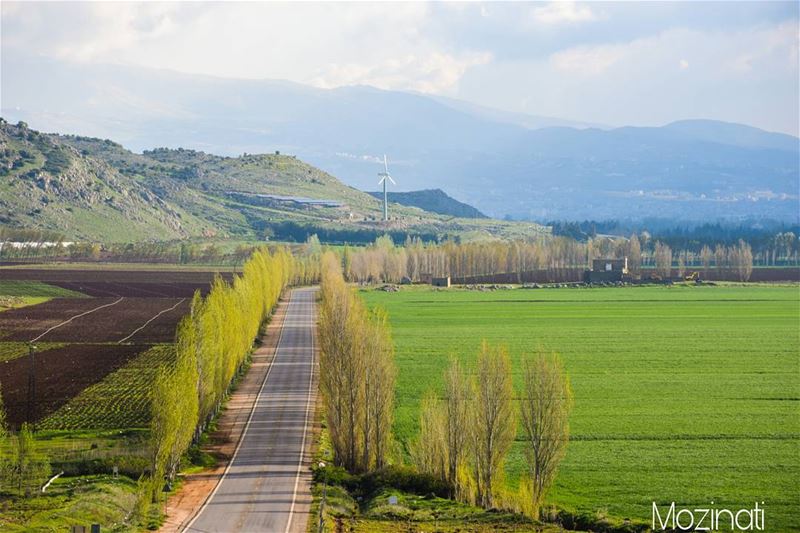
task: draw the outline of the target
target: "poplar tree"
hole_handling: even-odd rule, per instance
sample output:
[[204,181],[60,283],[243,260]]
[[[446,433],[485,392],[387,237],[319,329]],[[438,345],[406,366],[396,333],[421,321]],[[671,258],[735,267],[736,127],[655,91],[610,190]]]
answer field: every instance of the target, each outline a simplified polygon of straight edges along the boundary
[[523,393],[520,402],[520,413],[525,436],[525,441],[532,514],[537,519],[545,496],[556,476],[558,467],[565,454],[569,436],[569,425],[568,421],[572,406],[572,393],[570,383],[558,354],[548,355],[541,352],[534,357],[523,360]]
[[459,471],[466,464],[469,441],[469,424],[470,386],[456,357],[452,357],[450,365],[444,375],[445,398],[444,402],[446,443],[447,447],[447,465],[446,480],[453,488],[457,496],[460,492]]
[[481,346],[473,389],[473,399],[471,407],[472,448],[478,504],[485,508],[492,508],[494,501],[495,482],[503,467],[505,457],[514,439],[516,428],[515,416],[512,402],[513,396],[509,357],[505,347],[491,347],[485,340]]

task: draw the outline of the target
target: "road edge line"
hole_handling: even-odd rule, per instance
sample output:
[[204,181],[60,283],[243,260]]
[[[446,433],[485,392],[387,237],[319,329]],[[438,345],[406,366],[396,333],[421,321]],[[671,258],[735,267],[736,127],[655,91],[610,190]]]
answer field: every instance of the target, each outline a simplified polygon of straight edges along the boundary
[[[243,429],[236,447],[232,456],[222,475],[219,479],[213,490],[209,493],[201,506],[187,524],[181,531],[185,532],[189,530],[205,509],[216,493],[227,475],[237,456],[240,448],[248,430],[256,409],[257,403],[263,392],[265,385],[277,359],[286,321],[284,316],[284,321],[282,322],[278,340],[272,360],[254,401],[247,421]],[[286,314],[288,317],[288,309],[292,302],[294,290],[292,288],[287,306]]]
[[297,470],[291,505],[290,508],[285,533],[289,533],[292,522],[301,472],[306,451],[306,441],[307,437],[309,416],[313,386],[314,370],[316,363],[316,323],[315,302],[313,297],[311,301],[312,319],[312,327],[311,342],[312,354],[310,368],[311,366],[304,426],[300,457]]

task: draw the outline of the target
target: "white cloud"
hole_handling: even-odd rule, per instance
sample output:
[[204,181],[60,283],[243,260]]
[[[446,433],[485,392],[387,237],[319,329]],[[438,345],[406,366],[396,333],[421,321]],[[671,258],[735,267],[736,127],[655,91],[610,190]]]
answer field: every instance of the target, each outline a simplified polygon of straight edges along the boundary
[[444,94],[503,109],[609,124],[663,123],[676,118],[705,116],[798,133],[798,52],[800,48],[797,8],[777,18],[754,2],[718,7],[715,2],[698,7],[689,2],[583,3],[475,3],[225,2],[172,3],[24,2],[1,0],[3,61],[20,53],[99,63],[122,63],[224,77],[284,79],[326,87],[357,84]]
[[443,53],[435,52],[424,56],[410,54],[396,58],[388,58],[380,64],[370,66],[356,63],[343,65],[334,63],[322,68],[319,74],[310,80],[313,85],[326,88],[348,85],[364,84],[386,89],[398,88],[428,93],[439,93],[454,87],[469,68],[488,63],[491,59],[491,53],[468,54],[458,57]]
[[552,64],[557,70],[574,73],[580,75],[601,75],[609,68],[621,60],[627,53],[626,47],[614,45],[605,45],[603,46],[585,46],[569,48],[551,55],[550,60]]
[[286,79],[328,87],[350,84],[368,84],[389,89],[412,89],[425,92],[438,92],[454,88],[467,70],[491,61],[491,53],[479,50],[454,50],[433,32],[426,32],[432,6],[420,3],[392,4],[390,10],[382,3],[351,4],[347,3],[294,4],[288,3],[123,3],[27,4],[3,2],[3,47],[76,61],[124,63],[225,77]]
[[568,1],[555,1],[543,6],[534,8],[531,13],[532,18],[539,23],[549,25],[568,24],[592,21],[598,18],[594,11],[587,5],[578,5],[574,2]]
[[476,100],[482,94],[484,105],[539,115],[556,116],[579,121],[615,125],[658,125],[685,118],[708,118],[755,125],[764,129],[800,134],[800,84],[798,76],[798,47],[797,20],[779,24],[729,30],[707,31],[683,28],[674,28],[649,37],[617,43],[566,47],[543,59],[520,58],[513,61],[496,61],[466,74],[459,85],[461,99]]

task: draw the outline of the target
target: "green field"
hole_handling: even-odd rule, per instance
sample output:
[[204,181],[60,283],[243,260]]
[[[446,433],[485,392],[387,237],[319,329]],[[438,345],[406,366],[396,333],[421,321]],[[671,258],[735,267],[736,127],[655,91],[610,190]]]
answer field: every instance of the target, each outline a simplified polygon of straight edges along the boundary
[[[419,400],[429,388],[437,389],[451,353],[473,365],[481,339],[508,345],[517,370],[520,355],[542,348],[561,352],[574,389],[575,407],[571,420],[571,441],[550,501],[568,510],[605,512],[614,517],[650,522],[651,502],[708,506],[712,500],[719,507],[740,508],[764,501],[768,531],[800,531],[800,353],[800,291],[798,286],[694,286],[475,291],[434,291],[415,287],[396,293],[361,291],[369,305],[381,305],[389,312],[399,365],[395,434],[405,449],[416,434]],[[507,465],[508,478],[513,485],[522,471],[522,447],[516,442]]]
[[36,281],[0,280],[0,311],[15,308],[43,303],[53,298],[57,298],[86,297],[83,294],[56,286]]

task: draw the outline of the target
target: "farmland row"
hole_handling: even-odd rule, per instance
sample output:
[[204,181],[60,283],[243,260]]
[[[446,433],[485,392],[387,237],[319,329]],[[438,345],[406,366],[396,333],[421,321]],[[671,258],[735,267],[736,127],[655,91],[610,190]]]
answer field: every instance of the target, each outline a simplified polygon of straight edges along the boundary
[[186,298],[119,298],[55,299],[42,304],[7,311],[0,314],[0,334],[3,341],[90,342],[94,343],[117,342],[130,342],[159,343],[173,341],[175,326],[180,318],[188,311],[189,303]]
[[30,418],[38,419],[56,410],[87,387],[103,379],[106,375],[123,366],[137,355],[149,347],[140,345],[93,344],[71,344],[45,351],[36,354],[36,404],[33,412],[29,415],[28,400],[28,377],[31,364],[29,355],[13,358],[0,366],[0,381],[9,424],[16,426]]

